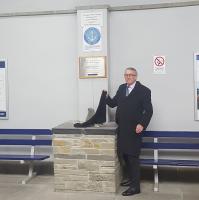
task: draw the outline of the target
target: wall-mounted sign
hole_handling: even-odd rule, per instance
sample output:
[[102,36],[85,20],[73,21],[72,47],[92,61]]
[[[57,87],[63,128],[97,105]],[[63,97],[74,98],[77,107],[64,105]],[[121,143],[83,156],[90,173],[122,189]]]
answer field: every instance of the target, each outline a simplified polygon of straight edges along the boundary
[[103,26],[103,13],[102,11],[98,11],[94,10],[94,11],[91,10],[86,12],[81,13],[81,24],[82,28],[84,26],[96,25]]
[[106,57],[104,56],[92,56],[88,57],[80,57],[79,60],[79,77],[82,78],[106,78]]
[[7,94],[7,70],[6,61],[4,60],[0,60],[0,119],[8,119],[8,112],[7,97],[8,99]]
[[82,51],[90,53],[98,51],[98,52],[102,51],[102,32],[101,30],[103,26],[103,12],[98,10],[88,10],[86,11],[81,13],[81,17],[82,43]]
[[101,33],[101,27],[99,26],[85,26],[83,29],[83,51],[90,52],[96,51],[100,51],[102,50]]
[[194,71],[195,85],[194,83],[195,87],[194,89],[195,97],[195,120],[199,120],[199,53],[195,53],[194,56]]
[[165,56],[154,56],[153,59],[153,70],[154,74],[164,74],[166,73],[165,66],[166,66],[165,63]]

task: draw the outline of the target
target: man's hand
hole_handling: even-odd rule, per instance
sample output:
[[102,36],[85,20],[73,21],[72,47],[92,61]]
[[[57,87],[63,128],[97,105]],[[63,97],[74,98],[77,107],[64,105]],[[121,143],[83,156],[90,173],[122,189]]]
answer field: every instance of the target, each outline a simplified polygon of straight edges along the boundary
[[102,94],[104,97],[105,95],[107,99],[107,91],[106,90],[102,90]]
[[103,88],[102,93],[106,93],[107,95],[107,90],[104,90]]
[[140,124],[139,123],[136,127],[136,133],[139,134],[143,131],[144,127]]

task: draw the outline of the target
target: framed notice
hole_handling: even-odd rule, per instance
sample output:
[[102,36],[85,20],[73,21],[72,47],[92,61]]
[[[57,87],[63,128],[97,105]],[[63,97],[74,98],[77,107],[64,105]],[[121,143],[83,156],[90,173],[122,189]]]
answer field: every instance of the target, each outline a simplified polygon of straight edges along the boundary
[[5,60],[1,60],[0,58],[0,119],[8,119],[8,106],[7,99],[8,101],[7,90],[7,64]]
[[199,53],[195,53],[194,56],[194,79],[195,79],[194,83],[195,87],[194,86],[195,100],[195,120],[199,120]]
[[104,56],[92,56],[88,57],[79,57],[79,77],[83,79],[84,78],[105,78],[107,77],[106,62],[106,57]]

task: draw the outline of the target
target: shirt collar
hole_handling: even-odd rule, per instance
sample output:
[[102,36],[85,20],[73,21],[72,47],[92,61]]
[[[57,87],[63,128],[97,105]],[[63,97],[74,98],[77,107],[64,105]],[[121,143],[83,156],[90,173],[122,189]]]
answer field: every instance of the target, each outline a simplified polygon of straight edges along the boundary
[[129,86],[127,86],[128,88],[132,90],[133,89],[134,89],[136,82],[136,80],[134,83]]

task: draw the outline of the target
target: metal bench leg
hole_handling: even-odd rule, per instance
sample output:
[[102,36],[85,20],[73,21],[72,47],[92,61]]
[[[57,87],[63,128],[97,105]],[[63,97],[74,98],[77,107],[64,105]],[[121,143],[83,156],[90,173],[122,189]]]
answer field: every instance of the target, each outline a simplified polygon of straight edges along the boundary
[[[158,176],[158,166],[157,165],[153,165],[154,175],[154,192],[158,192],[159,188],[158,181],[159,183]],[[154,149],[154,161],[157,162],[158,162],[158,149]],[[158,138],[154,138],[154,144],[158,143]]]
[[157,165],[153,165],[154,173],[154,192],[158,192],[159,190],[159,185],[158,172],[158,166]]
[[33,161],[30,161],[29,166],[29,170],[28,177],[26,179],[22,180],[22,184],[26,184],[27,183],[33,178],[36,176],[36,172],[33,172]]

